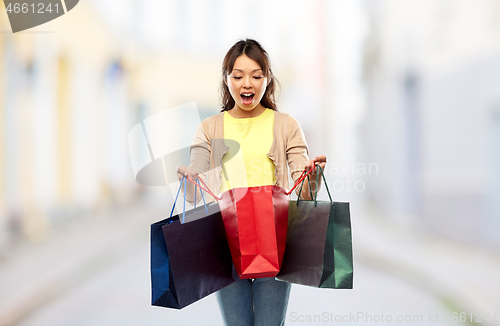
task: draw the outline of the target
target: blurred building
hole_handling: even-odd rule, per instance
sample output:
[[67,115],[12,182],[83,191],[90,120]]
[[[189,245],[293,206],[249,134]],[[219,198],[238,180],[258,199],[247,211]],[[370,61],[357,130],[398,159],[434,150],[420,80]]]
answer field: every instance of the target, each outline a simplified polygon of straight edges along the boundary
[[[196,101],[202,118],[217,112],[221,57],[216,60],[195,46],[200,37],[191,33],[187,27],[182,35],[160,28],[170,39],[162,39],[153,27],[160,26],[170,8],[156,8],[155,4],[169,4],[161,2],[122,1],[118,7],[109,2],[83,1],[71,12],[57,19],[32,29],[14,34],[10,33],[10,26],[5,11],[0,12],[0,26],[4,33],[0,33],[0,251],[7,250],[11,241],[17,239],[44,240],[57,226],[66,224],[81,216],[92,216],[92,212],[111,204],[127,204],[144,190],[135,182],[131,166],[127,138],[129,130],[142,119],[179,104]],[[193,10],[179,4],[171,15]],[[176,20],[173,26],[176,31],[182,30],[186,20]],[[213,50],[214,46],[204,43]]]
[[370,177],[368,188],[371,202],[396,221],[464,242],[496,247],[500,245],[499,227],[500,207],[500,112],[500,1],[464,1],[428,0],[422,1],[370,0],[365,2],[370,20],[370,31],[365,50],[365,65],[364,72],[368,95],[368,112],[363,126],[364,150],[369,161],[379,162],[380,175]]
[[[88,7],[79,5],[78,10],[37,28],[36,32],[28,31],[15,34],[1,33],[0,38],[1,67],[0,72],[2,82],[0,108],[2,123],[0,138],[3,151],[0,173],[2,177],[1,214],[3,240],[7,231],[12,236],[25,235],[33,239],[40,239],[48,234],[51,224],[57,223],[59,219],[67,220],[82,213],[86,213],[110,198],[112,192],[127,188],[128,169],[122,168],[125,155],[117,153],[115,140],[128,131],[129,120],[133,114],[127,90],[128,77],[125,71],[111,35]],[[11,30],[6,15],[4,11],[0,16],[2,31]],[[121,198],[131,195],[122,193]]]

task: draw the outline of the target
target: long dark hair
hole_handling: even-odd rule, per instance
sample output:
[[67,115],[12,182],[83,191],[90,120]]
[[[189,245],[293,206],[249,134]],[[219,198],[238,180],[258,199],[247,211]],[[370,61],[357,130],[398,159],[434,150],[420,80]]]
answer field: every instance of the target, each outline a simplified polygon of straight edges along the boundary
[[262,70],[265,77],[267,77],[270,81],[260,103],[265,107],[277,111],[276,99],[274,94],[275,90],[275,85],[280,85],[274,76],[271,69],[270,60],[268,54],[258,42],[252,39],[247,38],[247,39],[236,42],[229,50],[224,58],[222,68],[222,78],[220,86],[221,105],[222,109],[221,112],[233,109],[235,102],[230,93],[228,87],[224,82],[227,78],[228,74],[232,71],[235,62],[238,57],[243,54],[247,56],[258,63]]

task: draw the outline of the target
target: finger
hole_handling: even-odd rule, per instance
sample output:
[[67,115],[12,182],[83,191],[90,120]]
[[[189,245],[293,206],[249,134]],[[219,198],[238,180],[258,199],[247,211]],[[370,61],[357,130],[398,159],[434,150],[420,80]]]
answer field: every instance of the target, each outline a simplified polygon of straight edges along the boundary
[[180,165],[178,166],[177,167],[177,174],[180,181],[183,178],[181,177],[186,177],[193,178],[190,176],[191,172],[189,168],[185,166]]
[[321,155],[314,158],[315,163],[316,162],[326,162],[326,157],[325,155]]
[[313,164],[314,164],[313,161],[314,160],[311,160],[309,161],[305,164],[303,169],[306,171],[307,171],[312,168]]
[[315,163],[315,165],[319,165],[323,166],[326,165],[326,160],[322,160],[320,161],[315,161],[314,165]]
[[[315,166],[320,166],[323,171],[326,165],[326,162],[315,162]],[[312,172],[313,175],[314,173],[314,175],[320,172],[320,169],[319,168],[315,168]]]

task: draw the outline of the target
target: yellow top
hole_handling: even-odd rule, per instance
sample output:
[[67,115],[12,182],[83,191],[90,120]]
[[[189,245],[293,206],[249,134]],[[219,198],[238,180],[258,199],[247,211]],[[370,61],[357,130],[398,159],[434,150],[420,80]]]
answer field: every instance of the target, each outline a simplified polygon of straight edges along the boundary
[[230,150],[222,157],[223,168],[222,175],[221,193],[232,188],[261,186],[266,185],[274,185],[276,181],[274,162],[267,155],[271,147],[273,136],[274,112],[272,109],[266,109],[263,113],[256,117],[239,119],[232,117],[226,110],[224,113],[224,139],[233,141],[224,141]]

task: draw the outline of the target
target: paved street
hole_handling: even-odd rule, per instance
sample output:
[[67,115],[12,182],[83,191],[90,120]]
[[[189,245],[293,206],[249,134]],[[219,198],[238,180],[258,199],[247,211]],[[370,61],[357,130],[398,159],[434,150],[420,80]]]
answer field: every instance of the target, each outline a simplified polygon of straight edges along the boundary
[[[5,290],[0,298],[0,325],[39,326],[60,326],[213,325],[222,325],[217,303],[212,295],[179,311],[150,306],[149,247],[149,224],[161,218],[162,208],[133,207],[109,212],[110,216],[83,222],[55,240],[57,244],[39,249],[39,256],[19,256],[16,261],[6,262],[0,274],[0,284]],[[432,254],[420,255],[425,248],[423,240],[397,232],[397,238],[390,238],[391,230],[382,226],[374,226],[369,217],[359,217],[353,224],[355,263],[354,290],[317,289],[293,285],[287,316],[287,325],[325,325],[332,324],[355,325],[384,325],[389,322],[407,325],[433,324],[438,325],[473,324],[468,321],[454,323],[449,320],[453,311],[471,313],[476,320],[481,309],[490,309],[490,321],[480,325],[499,325],[498,321],[491,321],[497,293],[499,264],[490,257],[475,257],[482,260],[483,277],[472,277],[476,283],[465,283],[469,280],[457,270],[455,275],[447,274],[447,267],[455,271],[454,248],[447,248],[447,261],[429,268],[433,263]],[[433,244],[433,252],[439,256],[442,249]],[[462,282],[462,289],[454,289],[454,282]],[[471,249],[463,255],[477,255]],[[479,292],[481,301],[473,300]],[[399,256],[398,249],[404,252]]]
[[[145,325],[222,325],[217,304],[213,295],[180,311],[149,306],[148,245],[141,244],[137,251],[128,258],[66,294],[57,298],[19,324],[23,326],[59,326],[72,325],[76,326]],[[320,315],[325,320],[324,314],[342,315],[357,312],[386,315],[391,314],[395,316],[403,314],[420,315],[427,320],[429,312],[436,312],[444,309],[440,302],[427,293],[400,280],[357,264],[356,275],[356,289],[351,291],[322,290],[298,286],[293,286],[287,317],[287,325],[302,324],[335,324],[330,322],[312,323],[298,321]],[[361,318],[358,322],[344,323],[348,325],[366,324]],[[408,325],[421,325],[418,321]],[[370,282],[374,278],[377,282]]]

